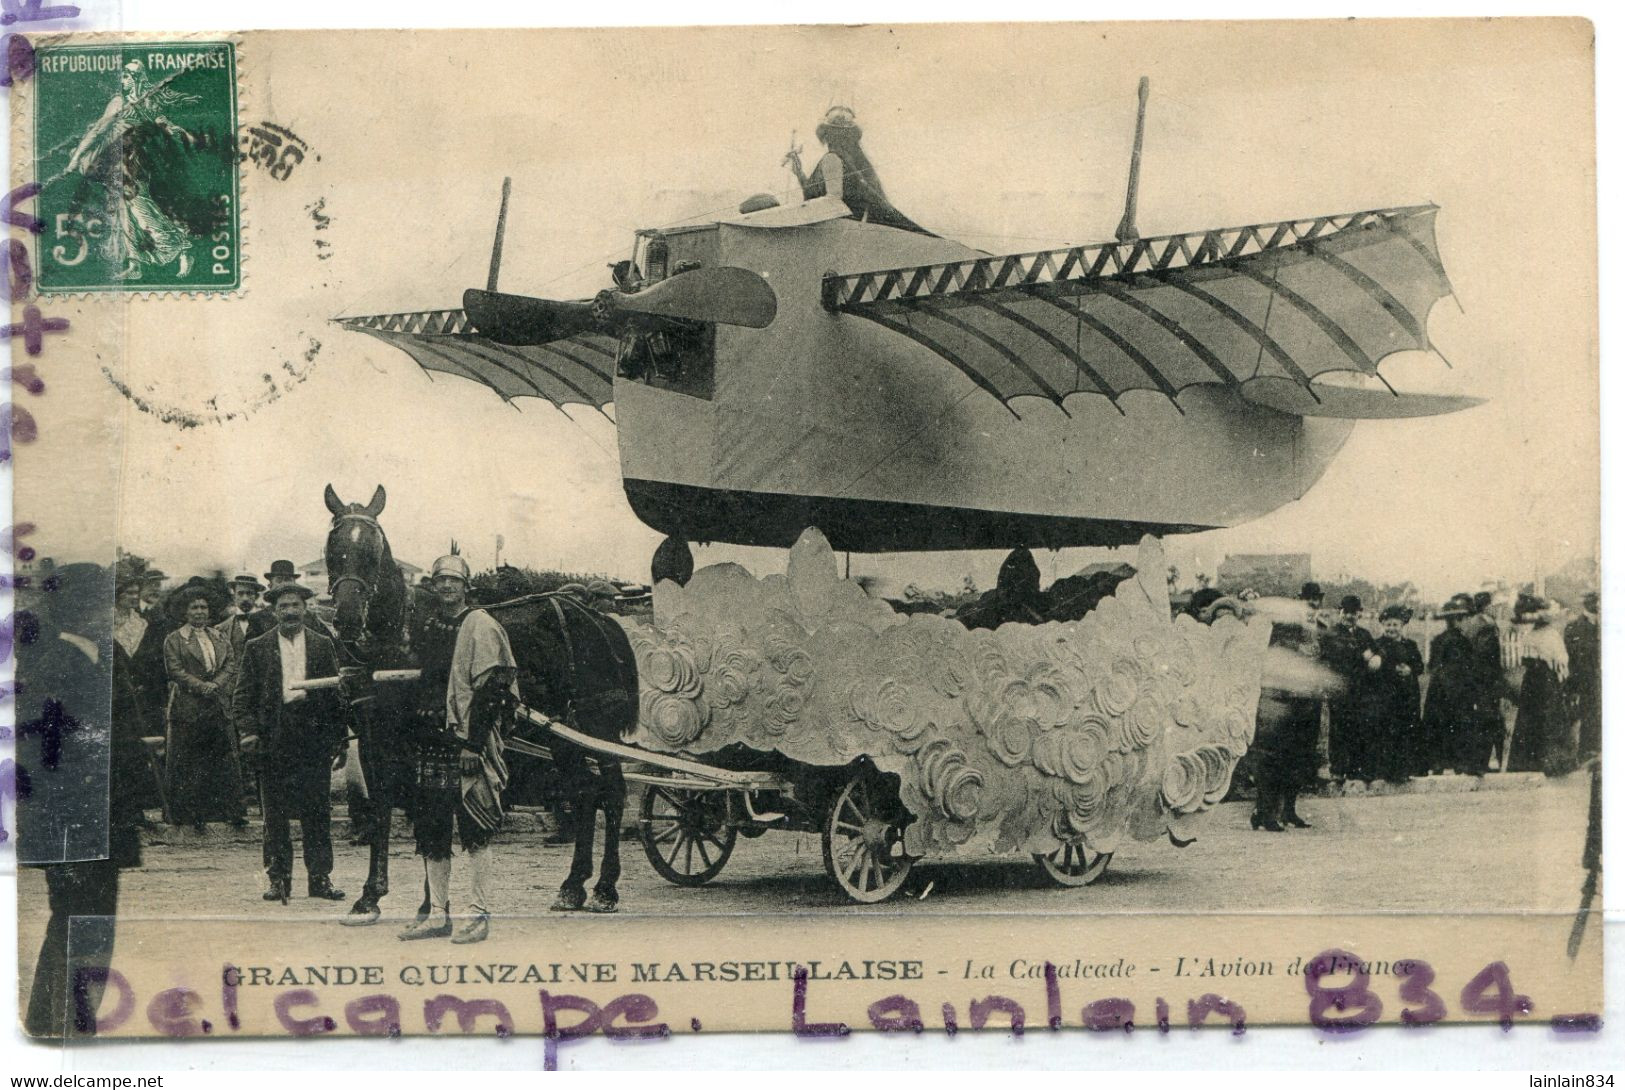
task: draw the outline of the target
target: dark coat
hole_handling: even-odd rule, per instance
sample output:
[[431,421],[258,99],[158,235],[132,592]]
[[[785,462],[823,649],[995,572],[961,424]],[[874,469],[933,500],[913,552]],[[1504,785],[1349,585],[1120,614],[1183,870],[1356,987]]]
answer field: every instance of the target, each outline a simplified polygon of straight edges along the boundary
[[[1378,729],[1374,741],[1373,763],[1375,774],[1390,781],[1427,773],[1429,761],[1427,747],[1420,731],[1420,680],[1424,667],[1419,645],[1407,637],[1390,638],[1385,636],[1376,640],[1374,648],[1383,661],[1372,682],[1379,711]],[[1408,668],[1408,676],[1402,676],[1399,669],[1402,665]]]
[[1582,761],[1600,754],[1602,739],[1600,636],[1598,625],[1587,616],[1582,616],[1565,627],[1564,640],[1569,657],[1569,675],[1566,685],[1572,714],[1579,722],[1578,757]]
[[1507,771],[1559,774],[1571,771],[1574,762],[1571,718],[1564,688],[1554,668],[1546,661],[1536,658],[1524,658],[1524,673],[1514,731],[1506,764]]
[[163,651],[171,688],[166,735],[165,772],[169,820],[176,824],[239,819],[243,816],[241,767],[237,736],[226,716],[231,693],[227,686],[234,674],[228,641],[210,628],[197,629],[197,639],[209,641],[215,660],[213,669],[208,668],[195,641],[188,639],[184,627],[167,635]]
[[[281,757],[302,756],[313,760],[330,758],[344,743],[346,732],[342,702],[337,689],[312,690],[295,705],[295,714],[284,714],[288,706],[283,704],[281,658],[275,630],[247,641],[232,700],[233,719],[246,729],[251,723],[260,739],[260,751],[267,762]],[[338,674],[338,662],[333,641],[307,628],[305,632],[306,678],[332,677]]]
[[[200,653],[179,628],[165,637],[163,648],[164,663],[171,688],[168,710],[171,719],[180,718],[190,721],[211,711],[225,713],[230,697],[229,684],[233,670],[229,643],[211,628],[196,629],[199,638],[209,640],[214,652],[214,669],[209,669]],[[212,693],[207,691],[209,686],[215,686]]]
[[276,625],[276,619],[273,611],[268,606],[254,611],[249,614],[249,622],[248,639],[251,640],[275,629]]
[[145,728],[153,734],[162,734],[164,726],[169,695],[169,683],[164,658],[164,638],[175,629],[161,609],[154,609],[142,613],[148,624],[137,648],[130,656],[129,670],[131,683],[143,714]]
[[1321,638],[1322,661],[1338,674],[1345,687],[1343,692],[1331,701],[1331,722],[1328,743],[1330,764],[1334,774],[1364,779],[1374,773],[1371,767],[1375,753],[1374,736],[1380,717],[1380,695],[1374,684],[1375,672],[1369,667],[1366,653],[1375,653],[1375,639],[1363,626],[1339,624],[1328,630]]
[[[1254,748],[1258,753],[1259,777],[1280,785],[1281,789],[1298,789],[1313,782],[1317,771],[1321,697],[1266,688],[1260,694]],[[1277,623],[1271,629],[1270,646],[1286,648],[1311,661],[1320,656],[1320,632],[1312,626],[1295,623]]]
[[226,641],[231,651],[233,672],[228,692],[234,692],[236,671],[240,666],[246,642],[256,633],[252,632],[252,614],[248,615],[248,632],[236,623],[241,614],[235,612],[213,627],[214,631]]
[[[107,857],[119,868],[140,865],[139,805],[131,803],[146,765],[139,741],[140,720],[129,714],[130,689],[116,675],[123,667],[105,655],[93,660],[82,648],[48,629],[19,636],[16,646],[18,686],[15,707],[17,776],[27,778],[30,790],[20,793],[16,805],[18,864],[39,865]],[[86,799],[101,796],[108,798],[107,826],[85,818]]]
[[1482,772],[1487,765],[1489,746],[1481,744],[1480,715],[1483,692],[1478,660],[1472,641],[1459,627],[1451,627],[1433,638],[1428,656],[1429,678],[1423,721],[1430,767],[1436,769],[1451,768],[1459,772]]

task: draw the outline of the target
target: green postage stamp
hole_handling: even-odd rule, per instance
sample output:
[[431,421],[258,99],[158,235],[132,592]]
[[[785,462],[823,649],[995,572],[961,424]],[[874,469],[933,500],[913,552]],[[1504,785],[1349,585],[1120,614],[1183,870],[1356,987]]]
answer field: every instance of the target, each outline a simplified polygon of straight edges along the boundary
[[191,42],[48,46],[39,49],[35,119],[35,162],[44,232],[39,258],[38,288],[43,292],[116,291],[226,291],[240,284],[235,53],[231,42]]

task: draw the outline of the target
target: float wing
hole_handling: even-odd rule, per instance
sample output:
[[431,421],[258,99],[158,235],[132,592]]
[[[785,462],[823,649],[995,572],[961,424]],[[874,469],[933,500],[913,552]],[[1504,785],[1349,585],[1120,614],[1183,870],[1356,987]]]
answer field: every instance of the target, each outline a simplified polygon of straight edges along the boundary
[[507,402],[519,397],[539,397],[559,406],[584,403],[600,410],[613,400],[616,339],[595,333],[585,333],[543,345],[507,346],[474,333],[462,310],[440,310],[337,319],[343,326],[375,337],[409,354],[424,370],[456,375],[488,386]]
[[[1434,224],[1438,208],[1429,204],[914,267],[830,275],[822,282],[826,309],[877,323],[928,348],[1002,401],[1037,395],[1061,404],[1073,393],[1094,393],[1116,400],[1129,390],[1157,390],[1172,399],[1192,384],[1224,384],[1243,392],[1254,380],[1291,383],[1303,396],[1287,399],[1274,390],[1258,398],[1290,412],[1321,404],[1317,374],[1350,370],[1377,377],[1380,361],[1398,351],[1431,349],[1426,326],[1432,305],[1452,290],[1438,253]],[[1453,411],[1472,399],[1413,401],[1397,414],[1373,398],[1365,408],[1345,397],[1332,415],[1381,416]]]

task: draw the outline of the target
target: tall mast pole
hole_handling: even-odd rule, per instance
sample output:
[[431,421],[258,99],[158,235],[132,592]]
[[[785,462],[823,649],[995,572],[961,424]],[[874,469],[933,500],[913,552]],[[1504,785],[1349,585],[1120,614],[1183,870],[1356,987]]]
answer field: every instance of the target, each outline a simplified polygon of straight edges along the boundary
[[511,186],[511,177],[505,177],[501,188],[501,200],[488,277],[487,291],[493,292],[497,290]]
[[1138,114],[1130,168],[1124,214],[1116,230],[1116,237],[1119,242],[1135,241],[1140,237],[1136,225],[1137,199],[1146,110],[1149,92],[1149,77],[1141,76],[1138,87]]

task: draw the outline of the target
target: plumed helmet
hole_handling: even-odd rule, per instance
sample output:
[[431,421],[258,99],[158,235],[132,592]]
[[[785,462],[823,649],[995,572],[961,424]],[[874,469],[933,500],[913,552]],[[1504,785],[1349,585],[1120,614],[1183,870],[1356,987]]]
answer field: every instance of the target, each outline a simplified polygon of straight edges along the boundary
[[468,564],[459,554],[447,554],[435,560],[431,572],[432,578],[437,578],[443,575],[450,575],[459,578],[467,585],[471,580],[471,574]]

